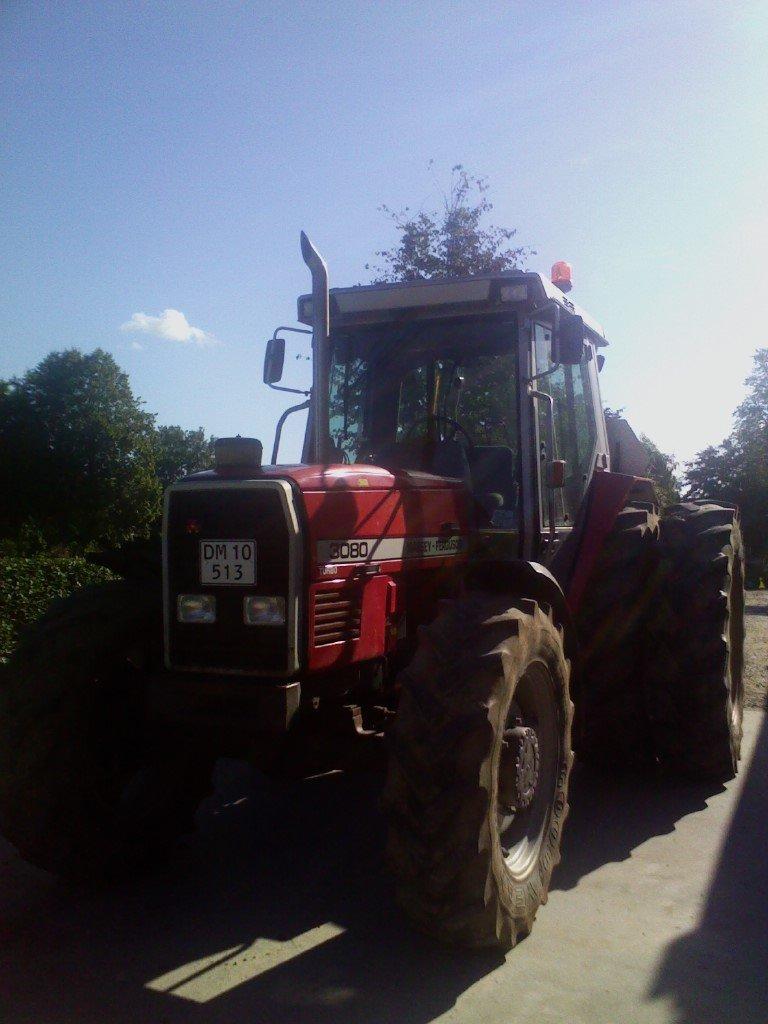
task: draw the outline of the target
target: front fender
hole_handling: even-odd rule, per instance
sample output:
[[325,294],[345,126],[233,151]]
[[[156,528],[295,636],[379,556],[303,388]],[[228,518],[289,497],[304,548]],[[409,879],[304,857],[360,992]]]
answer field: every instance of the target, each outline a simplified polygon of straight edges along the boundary
[[537,562],[516,559],[508,561],[489,561],[472,567],[466,582],[470,588],[505,592],[513,595],[532,599],[551,608],[554,620],[564,630],[564,647],[566,656],[572,663],[572,691],[579,678],[579,653],[577,631],[564,592],[557,580],[545,566]]

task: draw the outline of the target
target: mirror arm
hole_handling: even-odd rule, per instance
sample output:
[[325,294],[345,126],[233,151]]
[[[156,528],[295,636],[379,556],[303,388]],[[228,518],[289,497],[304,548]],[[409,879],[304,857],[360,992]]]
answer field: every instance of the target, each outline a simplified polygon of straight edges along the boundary
[[[294,412],[309,408],[309,401],[305,401],[287,409],[283,412],[278,421],[276,428],[275,438],[272,452],[271,465],[277,465],[277,457],[283,426],[289,415]],[[278,389],[281,390],[292,390],[290,389]]]
[[311,391],[308,390],[298,389],[287,387],[271,383],[267,385],[272,389],[277,391],[295,394],[300,394],[306,397],[310,395]]
[[273,340],[276,340],[279,333],[285,331],[310,335],[313,333],[311,329],[290,327],[288,326],[281,326],[276,328],[273,334]]
[[[310,390],[292,388],[279,385],[269,382],[268,386],[274,390],[288,393],[305,395],[305,397],[310,395]],[[284,326],[276,327],[271,340],[277,340],[278,334],[284,331],[311,335],[313,332],[309,329]]]
[[533,383],[552,374],[561,368],[562,364],[560,363],[556,363],[549,369],[527,379],[526,383],[530,386]]

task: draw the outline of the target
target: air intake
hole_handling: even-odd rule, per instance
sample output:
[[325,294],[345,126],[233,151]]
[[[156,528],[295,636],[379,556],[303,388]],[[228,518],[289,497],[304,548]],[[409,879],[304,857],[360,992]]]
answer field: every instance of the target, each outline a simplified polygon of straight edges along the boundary
[[314,598],[314,646],[322,646],[339,642],[358,640],[360,636],[361,614],[361,590],[357,587],[348,587],[341,589],[316,591]]
[[231,438],[220,438],[215,441],[215,464],[217,469],[257,469],[261,467],[262,461],[262,444],[258,439],[239,436]]

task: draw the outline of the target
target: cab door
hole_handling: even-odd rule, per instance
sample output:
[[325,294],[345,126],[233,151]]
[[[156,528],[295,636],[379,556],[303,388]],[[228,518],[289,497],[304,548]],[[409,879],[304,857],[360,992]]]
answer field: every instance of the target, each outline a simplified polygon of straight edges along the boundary
[[[535,424],[537,460],[537,491],[542,557],[548,560],[572,528],[598,460],[604,458],[605,444],[599,407],[599,393],[596,394],[595,354],[592,344],[585,345],[585,354],[580,364],[555,366],[552,361],[552,329],[548,323],[534,322],[532,326],[532,350],[536,390],[552,398],[552,427],[550,423],[549,401],[545,398],[534,399],[536,406]],[[549,488],[546,476],[547,462],[560,459],[565,462],[564,485],[558,488]],[[552,511],[554,515],[554,544],[551,535],[550,522]]]

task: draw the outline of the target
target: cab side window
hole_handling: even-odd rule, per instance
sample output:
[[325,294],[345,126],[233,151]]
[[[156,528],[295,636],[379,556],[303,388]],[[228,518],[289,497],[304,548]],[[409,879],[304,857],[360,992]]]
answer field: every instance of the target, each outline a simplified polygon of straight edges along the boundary
[[[561,365],[549,375],[536,382],[536,389],[552,395],[554,402],[554,414],[555,428],[554,451],[548,452],[550,440],[546,402],[538,402],[538,428],[543,457],[566,460],[565,487],[555,492],[556,521],[559,526],[571,526],[585,492],[595,450],[597,437],[588,362],[584,360],[578,365]],[[546,325],[534,324],[535,373],[539,374],[552,368],[551,353],[551,330]]]
[[332,442],[338,452],[338,457],[350,462],[356,462],[365,443],[367,433],[366,384],[369,373],[368,363],[359,358],[353,358],[346,361],[332,364],[330,374],[329,431]]

